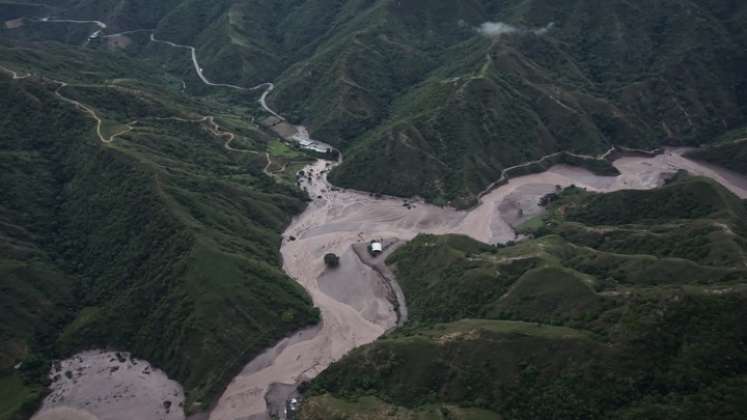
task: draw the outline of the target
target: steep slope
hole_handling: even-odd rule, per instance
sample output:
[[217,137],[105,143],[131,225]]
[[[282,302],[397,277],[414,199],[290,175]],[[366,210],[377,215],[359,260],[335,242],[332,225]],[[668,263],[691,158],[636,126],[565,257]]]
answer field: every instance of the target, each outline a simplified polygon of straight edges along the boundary
[[[220,1],[176,0],[154,4],[133,0],[105,1],[69,1],[58,4],[59,16],[97,18],[109,24],[108,32],[155,27],[158,38],[196,46],[201,65],[211,80],[249,86],[273,80],[277,87],[269,101],[293,122],[304,122],[316,136],[342,148],[347,160],[331,176],[339,186],[404,196],[421,195],[432,201],[467,206],[504,168],[562,150],[599,155],[614,145],[649,149],[662,144],[701,144],[745,123],[747,101],[745,3],[708,0],[613,1],[602,7],[590,0],[576,0],[562,4],[547,0],[493,2],[485,0],[435,1],[409,0]],[[25,27],[5,33],[40,38],[53,29],[55,38],[91,47],[112,45],[85,41],[90,32],[54,24],[45,29],[29,21]],[[189,64],[182,61],[168,69],[189,81]],[[162,51],[152,48],[133,48],[131,53],[155,59]],[[212,93],[199,84],[189,85],[192,92]],[[134,44],[147,44],[147,36]]]
[[693,159],[705,161],[720,166],[725,167],[739,173],[747,174],[747,128],[742,128],[728,133],[712,145],[690,152],[687,156]]
[[[53,93],[59,85],[44,79],[3,80],[10,88],[7,104],[12,145],[2,170],[16,190],[4,198],[15,207],[2,212],[3,261],[10,323],[0,333],[9,339],[0,368],[13,392],[0,410],[25,411],[36,398],[48,358],[91,346],[121,346],[159,365],[188,388],[188,411],[205,407],[241,364],[278,337],[315,319],[307,298],[279,270],[279,231],[304,204],[298,192],[267,177],[274,168],[263,153],[276,153],[296,164],[304,159],[244,120],[257,116],[254,95],[204,87],[196,77],[187,51],[152,42],[146,32],[128,35],[118,43],[89,36],[98,26],[25,20],[19,27],[0,24],[0,36],[31,48],[3,48],[1,62],[10,67],[72,82],[58,93],[90,105],[103,119],[96,134],[93,119]],[[278,86],[270,102],[294,122],[306,122],[316,135],[341,147],[347,159],[331,176],[338,185],[399,195],[422,195],[431,201],[466,206],[507,167],[564,149],[594,156],[614,145],[649,148],[665,143],[697,145],[745,122],[745,3],[708,0],[611,1],[603,7],[594,1],[380,0],[206,1],[70,0],[42,13],[35,7],[0,4],[3,17],[42,16],[104,20],[112,31],[156,28],[156,37],[194,46],[209,79],[248,86],[274,79]],[[621,363],[627,343],[611,336],[675,331],[662,345],[667,362],[684,332],[667,323],[653,325],[615,317],[627,311],[657,318],[652,307],[681,314],[694,342],[713,341],[705,332],[741,325],[741,292],[728,287],[743,280],[744,234],[740,204],[699,182],[670,185],[661,196],[634,193],[603,198],[570,192],[561,204],[569,209],[534,232],[544,238],[503,252],[463,243],[440,245],[439,253],[452,266],[424,267],[413,260],[409,295],[415,302],[412,334],[421,336],[411,352],[433,355],[422,362],[438,381],[412,374],[411,388],[388,391],[392,372],[384,369],[374,384],[351,381],[334,398],[370,390],[385,401],[365,401],[384,410],[425,410],[426,415],[495,416],[494,412],[550,415],[545,407],[560,406],[568,418],[655,409],[637,393],[654,393],[653,402],[679,407],[722,390],[737,402],[744,372],[738,353],[731,369],[741,375],[729,382],[717,367],[696,364],[692,377],[705,384],[668,385],[688,375],[677,366],[653,379],[634,376],[655,368]],[[482,352],[506,342],[509,353],[528,348],[529,364],[554,356],[530,395],[472,395],[461,383],[440,395],[432,383],[481,369],[473,359],[451,358],[455,352]],[[613,380],[609,395],[623,394],[622,403],[607,404],[583,381],[567,394],[556,380],[597,375],[606,360],[580,365],[566,362],[588,358],[589,352],[613,359],[614,373],[636,385],[635,393]],[[461,343],[442,354],[443,334],[429,330],[435,322],[448,323]],[[558,324],[574,330],[537,331],[515,320]],[[724,345],[730,358],[742,339],[723,334],[713,346]],[[587,401],[590,413],[576,413],[562,402]],[[29,174],[13,172],[19,155],[35,170]],[[54,44],[26,44],[29,39],[63,42],[86,48],[70,49]],[[50,119],[31,125],[29,114],[52,111]],[[508,377],[484,378],[516,383],[520,366]],[[335,370],[323,390],[338,390]],[[232,143],[213,122],[238,134]],[[427,239],[420,256],[427,262],[432,238]],[[564,348],[556,356],[543,351],[549,344]],[[23,359],[24,385],[13,366]],[[632,354],[647,354],[650,348],[632,346]],[[183,90],[204,95],[201,99],[176,93]],[[144,58],[148,65],[137,64],[125,56]],[[627,306],[627,292],[641,298]],[[276,179],[293,180],[291,169]],[[40,203],[26,202],[31,190]],[[554,343],[556,334],[573,340]],[[389,360],[374,354],[375,365]],[[509,364],[500,356],[489,363]]]
[[710,180],[684,177],[658,190],[592,194],[572,188],[559,194],[535,234],[537,238],[499,249],[462,237],[420,236],[390,257],[409,305],[410,322],[401,330],[350,354],[310,383],[300,417],[306,419],[339,418],[445,419],[626,418],[743,418],[747,410],[743,403],[747,364],[744,353],[747,288],[747,229],[744,203]]
[[[205,102],[170,90],[157,71],[121,56],[72,50],[51,43],[30,48],[1,47],[2,66],[33,73],[31,77],[14,80],[3,71],[0,81],[2,96],[0,175],[3,187],[0,211],[0,261],[3,314],[0,372],[4,382],[28,391],[1,394],[2,419],[33,409],[52,359],[93,347],[109,347],[130,351],[163,369],[186,387],[188,412],[209,405],[230,379],[251,358],[286,335],[319,319],[305,291],[283,273],[278,250],[284,226],[305,206],[305,197],[277,174],[278,183],[262,171],[267,165],[266,154],[283,153],[274,160],[297,166],[311,159],[281,146],[217,97]],[[46,77],[64,78],[69,85],[64,87]],[[81,101],[80,110],[70,101]],[[19,372],[27,385],[17,381]]]
[[[137,27],[142,28],[153,28],[173,9],[186,1],[184,0],[167,0],[156,2],[150,2],[142,0],[59,0],[52,2],[39,2],[31,0],[22,4],[38,3],[38,7],[44,8],[44,16],[53,18],[66,19],[97,20],[105,22],[115,30],[125,30]],[[13,2],[6,2],[11,4],[1,6],[8,9],[19,6],[12,5]]]
[[[467,41],[454,36],[445,48],[434,47],[436,52],[418,47],[407,34],[395,40],[434,60],[426,72],[420,72],[421,82],[408,88],[388,83],[381,88],[375,65],[354,66],[393,48],[382,41],[381,28],[365,28],[354,38],[365,43],[366,49],[350,39],[328,56],[337,58],[331,65],[329,59],[321,65],[337,67],[303,71],[309,83],[321,84],[315,74],[337,74],[336,96],[325,101],[336,108],[308,121],[325,138],[345,142],[358,138],[347,154],[347,161],[332,176],[339,185],[399,195],[411,195],[419,190],[426,198],[470,201],[502,168],[560,150],[592,154],[604,152],[611,144],[647,148],[663,143],[691,144],[705,142],[744,120],[744,104],[739,93],[744,89],[744,38],[741,29],[734,29],[697,2],[656,2],[653,6],[619,1],[600,9],[594,2],[579,1],[558,8],[546,1],[532,1],[513,7],[509,4],[484,18],[514,24],[514,28],[492,38],[471,34]],[[347,113],[354,113],[359,130],[347,130]],[[456,33],[458,15],[451,13],[440,17],[444,23],[451,22]],[[371,92],[394,92],[385,100],[372,100]],[[386,22],[395,21],[403,11],[393,6]],[[393,60],[394,67],[413,68],[403,60]],[[410,174],[403,179],[384,175],[393,172]],[[363,101],[368,112],[355,112]],[[283,85],[293,87],[292,79]]]
[[[337,30],[340,22],[347,22],[371,4],[371,0],[342,1],[336,0],[294,1],[278,2],[268,0],[236,1],[173,0],[155,3],[138,0],[107,0],[103,1],[75,0],[60,2],[48,11],[58,17],[72,19],[95,19],[106,23],[110,33],[143,29],[155,29],[158,37],[182,44],[196,45],[203,64],[211,79],[245,85],[254,85],[272,80],[288,66],[303,58],[310,56],[319,43]],[[35,22],[26,22],[32,27]]]

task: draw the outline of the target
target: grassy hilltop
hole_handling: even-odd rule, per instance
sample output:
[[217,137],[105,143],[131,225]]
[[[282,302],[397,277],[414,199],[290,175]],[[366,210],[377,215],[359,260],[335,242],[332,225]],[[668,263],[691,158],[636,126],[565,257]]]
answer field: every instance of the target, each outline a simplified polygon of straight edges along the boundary
[[[34,75],[17,81],[0,73],[0,128],[0,264],[2,321],[0,332],[0,419],[22,418],[33,410],[43,391],[50,360],[96,346],[127,350],[155,364],[185,386],[188,412],[208,407],[235,373],[255,355],[284,336],[319,319],[303,289],[282,272],[279,252],[281,233],[292,217],[304,209],[306,198],[276,166],[288,164],[291,169],[312,160],[261,131],[232,102],[254,102],[257,95],[238,98],[219,95],[201,99],[185,95],[155,68],[120,55],[71,49],[58,44],[30,44],[25,47],[2,44],[0,65]],[[101,119],[104,138],[125,131],[106,145],[99,140],[93,118],[54,95],[59,86],[51,77],[70,83],[58,92],[93,109]],[[227,137],[219,135],[204,117],[211,115],[222,130],[235,133],[237,138],[226,147]],[[276,163],[268,169],[277,180],[263,171],[267,165],[266,152]]]
[[420,236],[390,257],[407,300],[411,319],[404,328],[355,351],[320,375],[309,387],[301,419],[438,419],[614,419],[645,418],[739,419],[745,417],[747,310],[747,210],[744,203],[718,185],[706,179],[684,177],[658,190],[594,194],[571,188],[562,193],[541,223],[533,223],[535,239],[500,249],[457,236]]

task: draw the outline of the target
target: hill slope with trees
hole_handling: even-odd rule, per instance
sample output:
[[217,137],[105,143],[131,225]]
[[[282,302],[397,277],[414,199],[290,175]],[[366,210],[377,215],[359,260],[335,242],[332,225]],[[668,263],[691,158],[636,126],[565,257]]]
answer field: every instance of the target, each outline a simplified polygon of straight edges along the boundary
[[407,299],[410,318],[406,326],[376,342],[355,350],[311,382],[301,414],[302,419],[359,418],[526,419],[549,418],[558,419],[707,418],[740,419],[747,413],[744,405],[747,362],[745,357],[747,285],[747,209],[742,201],[709,180],[684,177],[654,191],[624,191],[608,194],[595,194],[572,188],[561,193],[533,234],[536,238],[500,249],[457,236],[420,236],[389,257]]
[[[5,71],[0,76],[1,106],[0,129],[0,250],[2,325],[0,329],[0,377],[4,391],[0,397],[0,418],[28,417],[41,397],[51,361],[90,348],[110,348],[129,351],[162,369],[186,388],[188,413],[208,406],[246,362],[286,335],[319,320],[305,291],[281,271],[280,236],[292,216],[303,210],[307,198],[290,183],[265,174],[266,153],[273,153],[276,142],[219,97],[203,101],[170,88],[153,68],[120,55],[70,49],[55,43],[25,47],[1,45],[2,65],[32,75],[15,81]],[[71,100],[80,101],[102,120],[101,133],[110,143],[101,142],[93,117],[72,104]],[[297,152],[292,167],[312,160]],[[223,131],[237,134],[229,145]],[[51,78],[66,80],[65,88]]]
[[[249,86],[274,80],[277,88],[270,98],[271,105],[293,121],[307,124],[313,136],[342,148],[347,161],[333,172],[332,179],[341,186],[402,196],[421,195],[431,201],[466,206],[505,168],[562,150],[599,155],[613,145],[648,149],[664,144],[705,144],[725,132],[744,125],[747,119],[747,56],[746,7],[744,2],[712,0],[615,0],[600,7],[597,1],[582,0],[560,3],[554,1],[416,0],[213,1],[181,0],[154,3],[119,1],[64,1],[57,4],[56,16],[101,19],[110,25],[109,31],[155,29],[158,38],[196,46],[201,65],[211,80]],[[40,36],[40,23],[27,22],[25,27],[3,33]],[[161,51],[136,47],[148,41],[146,36],[129,48],[133,54],[152,57]],[[170,69],[188,81],[192,70],[185,59]],[[86,32],[67,36],[68,42],[85,44]],[[189,89],[201,90],[199,83]]]

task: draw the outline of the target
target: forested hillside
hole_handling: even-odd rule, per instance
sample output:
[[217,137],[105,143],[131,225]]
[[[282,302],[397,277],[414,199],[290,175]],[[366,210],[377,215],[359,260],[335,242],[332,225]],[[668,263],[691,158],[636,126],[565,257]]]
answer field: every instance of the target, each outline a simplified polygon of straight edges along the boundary
[[[663,144],[701,144],[745,123],[747,88],[747,32],[744,24],[747,8],[744,2],[713,0],[610,1],[602,7],[592,0],[553,1],[415,0],[212,1],[180,0],[152,3],[130,0],[122,1],[61,1],[50,14],[101,19],[110,25],[109,31],[155,29],[158,38],[194,45],[210,80],[250,86],[273,80],[278,87],[269,102],[283,114],[310,127],[313,136],[341,147],[347,159],[332,175],[340,186],[404,196],[421,195],[432,201],[467,206],[506,167],[562,150],[599,155],[614,144],[648,149]],[[6,34],[44,37],[44,31],[66,27],[30,22]],[[133,36],[130,53],[150,58],[161,51],[143,47],[148,36]],[[170,69],[189,81],[190,64],[182,59]],[[76,35],[55,35],[77,45],[87,43],[84,31]],[[112,45],[106,42],[92,43],[88,47]]]
[[[329,54],[334,60],[335,72],[321,70],[316,74],[337,74],[337,89],[315,87],[313,99],[335,92],[323,101],[330,107],[311,124],[331,140],[340,132],[339,141],[357,140],[333,179],[341,185],[403,195],[422,194],[433,200],[440,198],[467,203],[506,167],[562,149],[597,155],[612,145],[647,148],[662,144],[695,144],[707,141],[744,120],[745,31],[732,23],[736,9],[718,10],[698,1],[608,2],[602,7],[591,1],[564,2],[532,1],[528,2],[485,2],[484,8],[467,9],[430,2],[410,8],[391,6],[387,13],[386,24],[412,19],[416,33],[373,29],[356,32],[356,42],[337,43],[340,49]],[[422,57],[428,70],[415,83],[392,77],[388,83],[369,75],[374,64],[360,64],[387,53],[387,68],[404,71],[413,68],[404,57]],[[500,22],[514,26],[493,28],[493,36],[474,34],[481,21]],[[370,129],[359,137],[353,131],[337,131],[349,126],[334,119],[337,112],[339,121],[353,120]],[[425,46],[419,33],[451,34],[447,39],[433,37]],[[315,80],[309,67],[302,68],[308,82]],[[385,176],[392,171],[409,174],[405,177]],[[393,92],[389,98],[377,99],[384,92]],[[392,50],[402,52],[391,60]],[[467,27],[453,23],[459,18]],[[321,108],[309,103],[308,110]],[[323,67],[331,60],[319,60]]]
[[[268,104],[292,123],[308,125],[312,136],[338,147],[346,159],[329,174],[335,186],[399,196],[421,196],[433,203],[467,207],[507,168],[565,150],[557,162],[583,162],[597,173],[616,173],[608,161],[589,159],[617,146],[641,149],[709,144],[689,156],[747,174],[747,2],[736,0],[373,0],[29,0],[0,2],[0,419],[27,418],[43,397],[51,361],[90,348],[124,349],[154,364],[185,387],[187,414],[206,410],[244,364],[288,334],[320,320],[303,288],[282,273],[281,233],[309,199],[296,185],[296,173],[313,158],[261,126],[270,112],[257,103],[263,90],[242,89],[273,81]],[[747,418],[747,287],[747,213],[745,203],[709,180],[681,176],[657,190],[593,194],[573,187],[548,197],[548,213],[520,228],[531,239],[506,247],[487,246],[462,237],[419,236],[390,258],[407,298],[410,320],[404,328],[350,354],[307,386],[302,418],[461,418],[468,419]]]
[[743,202],[709,180],[685,177],[654,191],[593,194],[573,188],[563,191],[551,205],[548,215],[530,229],[537,238],[499,249],[462,237],[420,236],[390,257],[408,302],[410,321],[403,329],[351,353],[310,384],[301,419],[359,418],[528,419],[617,419],[640,418],[741,419],[745,414],[747,311],[747,211]]
[[705,161],[720,166],[725,167],[741,174],[747,174],[747,128],[741,128],[728,133],[723,136],[717,141],[707,147],[692,151],[688,154],[689,158]]
[[[0,418],[28,415],[38,402],[51,360],[86,349],[105,347],[125,350],[152,362],[186,387],[188,412],[208,406],[237,371],[256,354],[288,334],[319,319],[303,289],[283,273],[279,254],[280,234],[292,217],[304,208],[306,198],[279,174],[276,181],[267,173],[265,153],[283,152],[275,161],[295,157],[286,164],[300,166],[311,159],[281,146],[217,97],[202,101],[169,88],[153,69],[116,54],[95,53],[44,44],[26,48],[1,46],[1,65],[32,76],[14,81],[4,70],[0,77],[0,185],[0,262],[2,322],[0,329]],[[102,119],[100,133],[109,143],[101,142],[93,116],[71,104],[78,100]],[[229,144],[227,131],[237,134]],[[51,78],[66,80],[65,88]],[[205,116],[214,116],[215,129]]]

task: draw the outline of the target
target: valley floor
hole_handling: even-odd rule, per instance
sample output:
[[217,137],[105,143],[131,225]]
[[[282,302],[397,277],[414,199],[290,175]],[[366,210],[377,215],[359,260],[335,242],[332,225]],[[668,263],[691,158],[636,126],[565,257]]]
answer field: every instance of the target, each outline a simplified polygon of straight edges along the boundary
[[178,420],[183,418],[184,393],[180,385],[168,378],[164,372],[153,367],[147,362],[133,358],[127,353],[96,351],[87,351],[61,362],[53,367],[53,382],[50,395],[46,399],[40,414],[34,416],[34,420],[61,420],[70,419],[93,420],[118,419],[123,418],[139,419],[157,418],[167,420]]
[[[625,189],[650,189],[662,185],[666,177],[680,170],[714,179],[742,198],[747,198],[747,178],[732,172],[686,159],[681,149],[670,149],[655,157],[626,156],[613,163],[622,174],[615,177],[598,176],[579,168],[557,164],[545,172],[516,178],[484,195],[479,206],[467,211],[434,206],[419,200],[404,200],[337,189],[327,181],[327,175],[334,165],[320,160],[304,169],[300,184],[313,200],[285,231],[281,250],[285,272],[303,286],[321,312],[321,327],[308,329],[284,340],[254,360],[233,380],[209,415],[210,420],[233,420],[237,418],[268,418],[268,408],[282,413],[282,407],[268,407],[266,395],[275,384],[296,385],[312,378],[356,347],[372,342],[397,325],[398,315],[385,279],[355,253],[353,247],[375,239],[388,238],[407,241],[422,233],[441,234],[462,234],[488,244],[504,243],[519,239],[515,227],[541,211],[537,203],[541,197],[560,188],[575,185],[592,191],[609,192]],[[118,356],[106,353],[83,353],[61,363],[64,371],[52,384],[53,391],[35,420],[53,420],[74,417],[96,419],[166,418],[177,419],[184,417],[179,403],[184,399],[178,386],[154,370],[145,375],[148,365],[136,368],[132,362],[124,367],[110,365]],[[210,83],[205,77],[198,63],[194,47],[169,43],[172,47],[190,49],[195,72],[206,85],[244,89],[236,86]],[[341,268],[337,271],[327,269],[322,259],[327,252],[341,255]],[[274,86],[268,83],[253,88],[266,87],[260,103],[268,112],[277,115],[266,106],[266,98]],[[64,375],[69,364],[74,380]],[[19,74],[11,73],[14,79],[23,78]],[[292,137],[300,141],[304,135]],[[135,374],[125,378],[127,371]]]
[[[314,199],[305,211],[286,230],[281,250],[285,271],[305,288],[321,312],[322,327],[304,330],[278,344],[253,361],[232,381],[208,417],[215,420],[232,420],[236,418],[268,419],[268,409],[281,414],[284,406],[279,400],[268,408],[266,395],[275,384],[296,385],[312,378],[354,348],[372,342],[397,325],[398,316],[385,279],[358,257],[353,248],[375,239],[392,238],[407,241],[422,233],[443,234],[463,234],[485,243],[504,243],[517,239],[515,227],[540,212],[539,198],[559,188],[574,185],[593,191],[608,192],[626,189],[650,189],[661,185],[668,176],[680,170],[713,178],[742,198],[747,198],[747,177],[683,158],[684,149],[670,149],[655,157],[627,156],[614,161],[622,175],[615,177],[597,176],[583,169],[564,165],[557,165],[542,173],[515,178],[484,196],[480,205],[469,211],[438,207],[420,201],[373,197],[369,194],[337,189],[327,181],[327,174],[333,165],[321,160],[305,168],[300,184]],[[71,382],[58,372],[53,391],[36,420],[66,418],[72,409],[77,414],[102,419],[125,419],[138,408],[138,418],[161,418],[164,402],[151,393],[141,391],[150,389],[155,376],[141,374],[123,379],[109,367],[92,363],[103,357],[103,363],[115,357],[106,353],[84,353],[62,362],[63,366],[83,363],[85,370]],[[324,266],[323,257],[327,252],[341,255],[341,269],[331,271]],[[177,394],[169,406],[174,405],[167,418],[184,418],[178,405],[181,400]],[[116,390],[138,390],[123,400],[108,391],[112,387]],[[110,376],[101,383],[101,375]],[[121,403],[130,408],[120,410]]]
[[[742,198],[747,198],[747,177],[683,158],[684,149],[669,149],[654,157],[626,156],[613,162],[622,174],[616,177],[597,176],[586,170],[560,164],[542,173],[519,177],[485,195],[478,207],[468,211],[437,207],[418,201],[375,197],[360,192],[340,190],[328,183],[326,176],[331,168],[327,162],[320,161],[306,168],[301,184],[314,199],[304,213],[286,230],[282,247],[285,271],[305,288],[322,312],[322,328],[313,336],[291,344],[283,343],[276,348],[274,359],[261,370],[247,369],[231,383],[210,416],[214,420],[229,420],[248,415],[263,417],[267,411],[265,395],[273,383],[297,384],[312,378],[354,348],[371,342],[396,325],[397,317],[392,303],[385,294],[384,279],[356,257],[351,246],[382,238],[397,238],[407,241],[422,233],[443,234],[463,234],[488,244],[503,243],[517,239],[514,227],[539,212],[538,200],[559,187],[575,185],[592,191],[609,192],[627,189],[651,189],[661,185],[667,177],[681,170],[714,179]],[[325,268],[322,258],[327,252],[341,255],[341,276]]]

